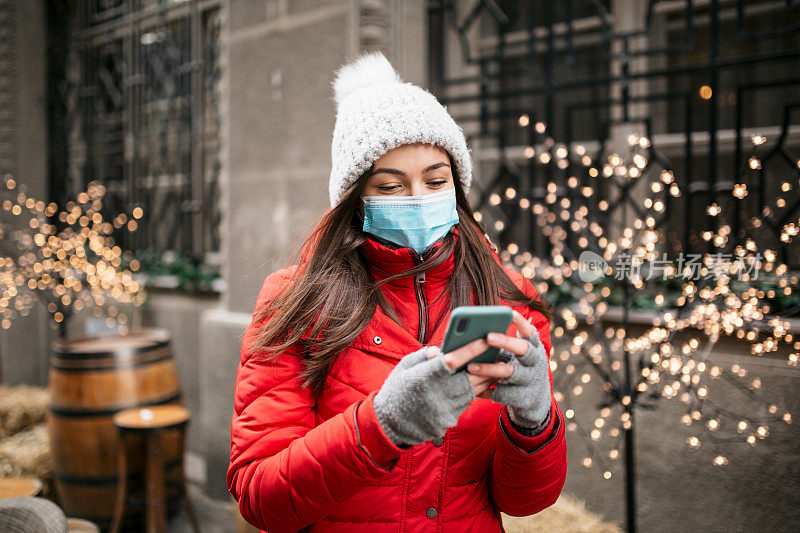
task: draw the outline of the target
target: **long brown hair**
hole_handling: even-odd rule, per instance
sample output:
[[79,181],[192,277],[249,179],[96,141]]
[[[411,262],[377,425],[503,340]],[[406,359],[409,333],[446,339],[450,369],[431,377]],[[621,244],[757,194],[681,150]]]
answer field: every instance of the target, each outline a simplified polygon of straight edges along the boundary
[[373,317],[377,306],[399,324],[401,320],[379,289],[383,284],[398,278],[416,274],[438,266],[454,254],[454,269],[445,292],[450,294],[450,309],[463,305],[471,305],[473,292],[476,305],[498,305],[502,301],[525,305],[550,319],[553,313],[547,303],[534,296],[529,297],[515,285],[490,251],[452,164],[459,221],[457,225],[460,239],[449,233],[440,247],[413,268],[376,282],[370,272],[367,260],[358,248],[368,236],[363,232],[361,197],[371,170],[366,171],[349,190],[337,205],[325,214],[315,226],[303,247],[304,260],[300,262],[294,280],[256,312],[253,321],[262,322],[253,345],[255,357],[274,358],[298,342],[305,362],[301,378],[304,387],[311,386],[315,397],[322,392],[329,369],[338,354],[358,337]]

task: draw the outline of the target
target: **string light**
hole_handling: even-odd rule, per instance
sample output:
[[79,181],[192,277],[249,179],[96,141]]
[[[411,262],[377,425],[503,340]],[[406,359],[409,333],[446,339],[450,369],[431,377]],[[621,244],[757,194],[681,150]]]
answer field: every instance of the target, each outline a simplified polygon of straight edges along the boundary
[[[712,202],[704,210],[718,222],[714,229],[698,232],[698,236],[713,248],[695,265],[667,265],[664,276],[681,284],[676,294],[658,293],[652,297],[658,307],[651,327],[637,337],[621,328],[605,328],[605,338],[594,338],[579,329],[582,325],[603,324],[609,309],[610,286],[578,281],[578,255],[591,251],[611,265],[624,254],[641,263],[642,271],[630,273],[629,283],[636,290],[645,290],[648,284],[647,269],[661,257],[659,253],[668,242],[658,228],[665,215],[669,198],[678,198],[684,194],[673,170],[656,166],[649,138],[633,131],[627,137],[627,151],[607,154],[604,159],[594,160],[583,145],[572,148],[548,138],[524,151],[530,164],[551,166],[570,173],[552,173],[541,189],[531,192],[508,186],[500,194],[490,193],[487,206],[478,212],[482,221],[494,221],[496,230],[507,226],[502,209],[507,206],[529,211],[551,249],[549,261],[542,261],[515,241],[500,250],[501,261],[518,266],[541,294],[550,286],[570,282],[578,302],[558,310],[552,338],[570,338],[573,342],[550,358],[557,400],[580,397],[595,381],[606,396],[607,405],[584,426],[572,408],[566,408],[567,430],[582,435],[591,454],[582,461],[585,467],[597,466],[606,480],[612,476],[604,461],[619,458],[621,443],[616,441],[634,423],[626,409],[647,399],[674,399],[686,407],[680,423],[704,433],[686,437],[688,447],[699,449],[702,442],[712,449],[714,465],[727,466],[728,458],[717,449],[726,441],[715,434],[731,432],[751,445],[768,436],[770,421],[792,422],[791,413],[777,409],[767,417],[744,416],[716,405],[710,381],[736,382],[755,395],[765,387],[760,377],[750,377],[740,364],[727,369],[714,363],[709,355],[722,336],[734,336],[750,343],[754,356],[777,352],[783,343],[792,343],[785,320],[770,319],[767,299],[795,293],[800,283],[778,260],[776,250],[760,249],[752,238],[732,247],[733,229],[725,217],[730,209],[727,204]],[[629,200],[637,206],[622,226],[612,227],[606,218],[597,217],[610,209],[609,200],[594,197],[599,186],[624,188],[637,181],[646,181]],[[760,277],[768,273],[776,288],[764,292],[748,283],[750,274],[742,271],[760,254]],[[623,361],[626,356],[643,364],[632,385],[633,394],[623,393]],[[795,238],[800,232],[800,220],[785,223],[780,240]],[[741,182],[732,188],[732,202],[748,198],[748,187]],[[800,362],[800,342],[795,341],[787,360],[792,367]],[[756,154],[746,158],[749,169],[761,169],[764,163]],[[782,193],[792,190],[792,184],[786,179],[778,185]],[[537,121],[535,131],[545,135],[547,125]],[[734,261],[724,262],[719,254],[727,249]],[[764,136],[752,136],[754,147],[765,143]],[[608,445],[612,450],[600,455],[600,447]],[[768,213],[781,205],[765,206]]]
[[[129,317],[116,306],[114,302],[139,306],[146,300],[146,291],[134,278],[133,274],[140,266],[130,253],[115,245],[112,234],[115,229],[125,228],[131,231],[136,230],[136,220],[143,216],[143,210],[136,206],[131,220],[122,212],[110,223],[104,219],[101,210],[106,188],[94,180],[89,183],[86,190],[78,194],[75,200],[68,201],[62,211],[54,201],[48,204],[28,196],[23,185],[18,185],[12,175],[5,175],[3,191],[17,191],[16,196],[3,200],[3,209],[17,216],[27,216],[27,224],[16,224],[11,229],[0,223],[0,235],[5,243],[16,243],[16,251],[4,250],[4,256],[0,259],[0,327],[8,330],[17,316],[27,316],[39,298],[47,300],[47,309],[51,316],[51,328],[59,328],[71,314],[91,307],[95,316],[105,316],[108,327],[118,326],[120,333],[127,333]],[[63,224],[62,230],[48,222],[52,218]]]

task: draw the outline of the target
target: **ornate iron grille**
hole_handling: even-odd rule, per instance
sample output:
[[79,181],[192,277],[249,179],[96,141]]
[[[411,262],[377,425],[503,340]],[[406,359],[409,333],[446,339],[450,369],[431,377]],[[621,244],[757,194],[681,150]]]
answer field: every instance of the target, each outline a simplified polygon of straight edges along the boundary
[[[634,407],[652,408],[654,399],[679,395],[699,421],[738,415],[709,401],[700,375],[721,332],[748,336],[753,353],[765,354],[784,341],[789,352],[800,347],[781,327],[766,327],[769,318],[797,314],[797,275],[790,272],[800,268],[800,177],[798,71],[800,64],[800,5],[793,1],[521,0],[428,1],[430,61],[429,85],[470,136],[477,172],[473,207],[488,230],[496,232],[503,260],[514,263],[557,297],[567,294],[553,324],[565,348],[550,362],[569,362],[568,370],[554,376],[554,393],[568,401],[595,375],[603,392],[599,421],[617,433],[591,428],[591,439],[607,436],[614,451],[624,438],[627,531],[636,531],[634,437]],[[764,250],[776,279],[759,289],[752,278],[743,278],[744,288],[712,283],[708,274],[688,292],[678,276],[649,294],[638,272],[608,282],[608,267],[599,261],[650,249],[675,258],[678,253],[741,256]],[[647,335],[638,338],[630,327],[629,310],[646,298],[662,314],[652,313]],[[676,336],[694,326],[710,338],[704,353]],[[737,319],[720,327],[722,310],[741,309],[744,301],[758,301],[758,313],[732,313]],[[622,327],[605,327],[606,310],[620,302]],[[585,466],[606,463],[582,429],[589,452]],[[588,262],[599,264],[598,277],[581,277]],[[752,390],[715,366],[727,380],[753,395]],[[703,433],[703,440],[715,447],[725,441]],[[577,331],[580,321],[593,336]],[[794,365],[800,355],[792,353],[787,362]],[[718,454],[715,464],[725,464],[727,458]],[[616,301],[611,287],[622,288]],[[697,368],[686,386],[679,384]],[[572,419],[568,431],[582,426]]]
[[105,208],[114,215],[141,207],[143,214],[136,232],[120,231],[117,236],[120,247],[137,252],[180,253],[201,264],[217,264],[220,241],[218,194],[219,97],[220,63],[219,37],[221,29],[220,0],[96,0],[66,1],[54,0],[49,3],[50,186],[52,199],[61,203],[71,198],[94,179],[106,186]]
[[[550,192],[545,185],[556,184],[558,198],[568,196],[570,176],[585,184],[594,181],[578,158],[567,157],[564,169],[540,163],[542,151],[554,160],[559,147],[592,155],[592,161],[600,161],[618,149],[631,129],[650,140],[648,172],[673,171],[684,194],[669,199],[660,229],[668,235],[672,250],[688,253],[709,251],[701,232],[715,229],[721,222],[704,211],[706,206],[716,202],[730,216],[735,238],[756,237],[792,269],[800,268],[800,244],[796,238],[787,244],[780,239],[781,229],[798,219],[800,208],[797,191],[798,163],[798,111],[800,7],[796,2],[744,1],[625,1],[613,2],[567,0],[563,2],[508,0],[445,1],[431,0],[428,5],[430,69],[429,86],[460,122],[475,148],[478,186],[475,210],[482,210],[488,228],[497,230],[500,243],[514,242],[540,256],[549,254],[548,239],[533,230],[535,214],[516,205],[519,197],[542,202]],[[598,183],[591,202],[599,219],[611,225],[635,213],[636,190]],[[745,184],[750,195],[742,201],[732,202],[730,193],[736,184]],[[750,137],[756,134],[767,136],[768,143],[754,147]],[[795,182],[788,194],[783,187],[786,180]],[[611,207],[600,212],[596,209],[603,201]],[[510,187],[514,198],[503,195]]]

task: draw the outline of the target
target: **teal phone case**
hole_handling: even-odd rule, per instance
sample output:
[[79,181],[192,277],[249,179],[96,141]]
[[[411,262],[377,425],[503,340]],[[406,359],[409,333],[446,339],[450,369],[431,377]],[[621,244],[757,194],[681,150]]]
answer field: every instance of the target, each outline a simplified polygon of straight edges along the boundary
[[[452,311],[441,349],[443,353],[447,353],[480,338],[485,338],[489,332],[497,332],[506,334],[512,320],[512,309],[507,306],[459,306]],[[490,347],[485,351],[457,369],[456,372],[463,371],[469,363],[495,363],[499,354],[499,347]],[[466,323],[461,323],[465,319]]]

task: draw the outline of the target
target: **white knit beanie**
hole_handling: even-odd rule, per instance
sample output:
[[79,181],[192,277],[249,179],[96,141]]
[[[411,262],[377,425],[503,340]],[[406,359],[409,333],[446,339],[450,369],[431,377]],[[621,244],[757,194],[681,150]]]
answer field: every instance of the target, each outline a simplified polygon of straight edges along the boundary
[[419,142],[438,145],[448,151],[454,163],[465,192],[469,191],[472,179],[472,160],[463,131],[433,94],[409,82],[404,82],[382,52],[368,52],[360,55],[339,69],[333,82],[337,112],[331,150],[332,167],[330,176],[329,191],[331,207],[336,205],[351,185],[382,156],[390,150],[402,145]]

